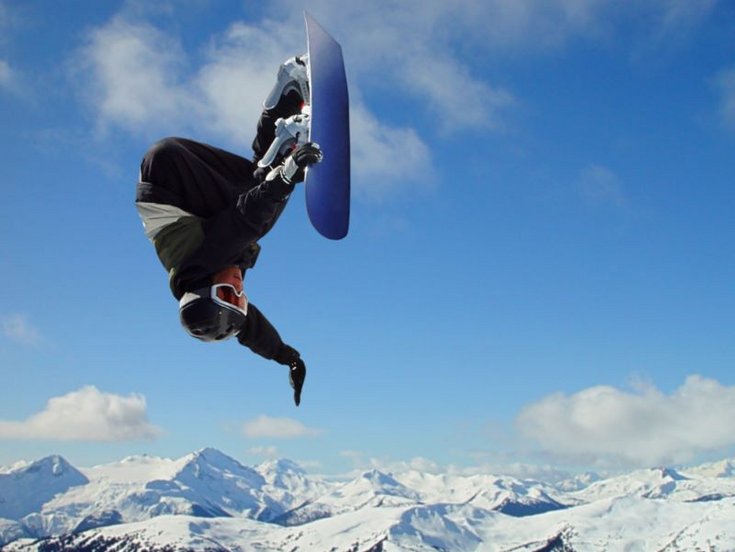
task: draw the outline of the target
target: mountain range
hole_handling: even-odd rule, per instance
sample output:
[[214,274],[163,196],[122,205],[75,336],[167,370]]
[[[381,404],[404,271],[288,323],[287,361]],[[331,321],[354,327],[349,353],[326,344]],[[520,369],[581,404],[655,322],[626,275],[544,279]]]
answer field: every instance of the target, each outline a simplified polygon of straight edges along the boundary
[[448,551],[512,551],[665,550],[735,550],[735,464],[728,460],[680,470],[661,468],[641,470],[610,478],[589,475],[553,484],[505,476],[424,473],[416,470],[391,473],[370,469],[353,478],[337,479],[311,475],[294,462],[282,459],[248,467],[210,447],[175,460],[141,455],[90,468],[76,468],[59,455],[0,468],[0,547],[9,551],[99,550],[168,552],[179,551],[326,551],[343,552]]

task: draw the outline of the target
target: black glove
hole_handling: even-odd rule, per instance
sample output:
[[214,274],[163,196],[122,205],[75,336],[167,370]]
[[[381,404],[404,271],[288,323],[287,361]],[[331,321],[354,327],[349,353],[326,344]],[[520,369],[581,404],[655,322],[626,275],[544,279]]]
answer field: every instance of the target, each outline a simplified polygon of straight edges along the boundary
[[294,390],[294,400],[297,408],[300,404],[302,387],[304,383],[306,375],[306,370],[305,363],[299,357],[293,364],[289,365],[289,381],[291,386]]
[[259,167],[254,171],[253,176],[257,183],[260,183],[264,181],[267,175],[270,170],[268,167]]
[[299,352],[295,349],[285,344],[279,353],[274,359],[278,363],[289,367],[289,382],[294,391],[294,400],[297,407],[300,404],[301,392],[306,375],[306,370],[305,363],[301,360]]
[[303,168],[319,162],[323,159],[323,153],[318,144],[311,142],[307,142],[293,151],[291,156],[299,168]]
[[318,144],[307,142],[294,150],[284,163],[281,172],[283,178],[289,182],[295,183],[302,182],[304,178],[304,169],[323,160],[323,154]]

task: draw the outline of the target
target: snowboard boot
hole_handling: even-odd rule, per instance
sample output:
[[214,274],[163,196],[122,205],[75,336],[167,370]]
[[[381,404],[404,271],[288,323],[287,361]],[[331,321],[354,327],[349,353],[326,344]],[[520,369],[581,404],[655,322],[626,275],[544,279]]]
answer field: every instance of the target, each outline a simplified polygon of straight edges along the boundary
[[276,121],[276,125],[275,138],[263,157],[258,162],[258,166],[262,168],[269,166],[281,160],[290,152],[296,148],[304,144],[309,141],[310,119],[310,110],[309,106],[304,106],[301,113],[291,116],[286,119],[280,118]]
[[308,54],[292,57],[285,61],[279,68],[276,83],[264,102],[264,107],[266,110],[273,109],[278,104],[281,97],[286,95],[293,91],[297,91],[302,101],[306,104],[310,103],[310,96],[308,74]]

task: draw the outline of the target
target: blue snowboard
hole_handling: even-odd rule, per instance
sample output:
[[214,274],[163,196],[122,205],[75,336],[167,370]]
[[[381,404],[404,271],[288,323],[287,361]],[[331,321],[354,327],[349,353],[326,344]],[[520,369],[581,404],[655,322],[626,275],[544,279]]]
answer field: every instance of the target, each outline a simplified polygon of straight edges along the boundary
[[311,119],[310,140],[318,144],[324,153],[324,160],[308,169],[305,180],[306,205],[310,221],[317,231],[325,237],[336,240],[345,237],[348,231],[350,208],[350,148],[348,91],[341,46],[305,11],[309,60]]

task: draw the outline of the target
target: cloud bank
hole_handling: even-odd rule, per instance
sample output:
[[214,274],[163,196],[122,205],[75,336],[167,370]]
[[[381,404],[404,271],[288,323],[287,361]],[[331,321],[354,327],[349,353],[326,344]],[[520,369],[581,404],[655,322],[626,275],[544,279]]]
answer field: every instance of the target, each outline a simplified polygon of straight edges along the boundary
[[[429,143],[438,135],[504,130],[508,117],[522,101],[493,74],[493,62],[514,56],[545,55],[561,49],[572,39],[608,40],[616,25],[633,23],[645,40],[657,41],[685,33],[712,12],[716,0],[693,3],[682,0],[659,0],[624,6],[613,0],[460,0],[453,2],[430,0],[420,3],[387,1],[343,3],[336,0],[312,0],[308,8],[343,44],[350,86],[353,169],[353,189],[357,198],[372,201],[432,186],[433,162]],[[266,5],[258,21],[235,21],[228,27],[196,41],[184,38],[180,27],[161,18],[161,10],[130,0],[109,21],[86,32],[86,41],[75,59],[73,80],[97,128],[103,135],[114,128],[151,141],[163,135],[184,134],[247,154],[262,101],[272,85],[279,62],[304,50],[303,4],[295,0],[276,0]],[[399,107],[409,102],[417,107],[421,120],[409,120]],[[179,7],[169,7],[169,18]]]
[[162,431],[149,423],[147,419],[145,397],[134,393],[126,397],[102,392],[93,386],[87,386],[62,396],[51,398],[47,403],[45,409],[23,421],[0,421],[0,439],[43,439],[63,441],[77,441],[110,442],[157,438]]
[[131,23],[117,16],[104,26],[91,31],[80,58],[82,68],[88,71],[89,85],[84,88],[85,98],[96,113],[99,126],[115,125],[132,132],[167,124],[196,107],[181,87],[180,81],[186,67],[184,54],[178,41],[170,37],[152,25],[144,22]]
[[[185,134],[206,141],[212,141],[248,156],[263,101],[274,82],[278,66],[283,60],[304,49],[303,23],[287,26],[274,20],[262,20],[256,26],[237,21],[221,33],[213,35],[195,53],[186,51],[179,36],[154,25],[136,13],[132,16],[124,10],[102,26],[89,30],[85,43],[71,65],[74,69],[74,82],[100,136],[118,130],[150,140],[166,135]],[[410,184],[414,185],[429,173],[430,161],[428,147],[418,133],[410,127],[386,123],[367,109],[356,86],[351,94],[352,144],[356,195],[369,199],[375,199]]]
[[589,460],[604,460],[626,464],[651,466],[689,461],[699,453],[716,451],[735,444],[731,421],[735,418],[735,386],[725,386],[714,380],[693,374],[676,390],[668,396],[650,385],[643,385],[631,392],[608,386],[596,386],[571,395],[556,394],[523,408],[515,422],[524,435],[535,440],[547,451],[561,456]]
[[249,438],[270,438],[287,439],[307,437],[316,437],[323,433],[321,430],[308,427],[298,420],[289,418],[279,418],[262,415],[257,418],[243,424],[243,434]]

